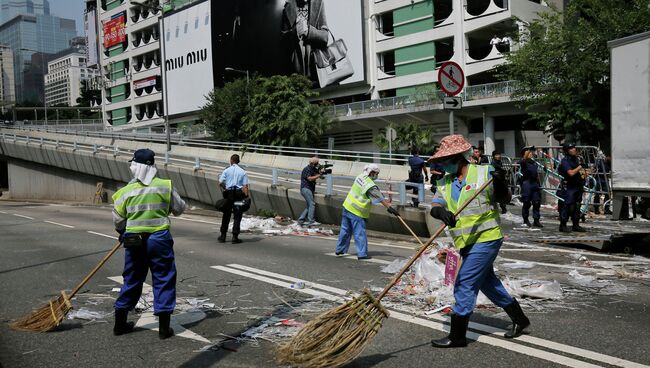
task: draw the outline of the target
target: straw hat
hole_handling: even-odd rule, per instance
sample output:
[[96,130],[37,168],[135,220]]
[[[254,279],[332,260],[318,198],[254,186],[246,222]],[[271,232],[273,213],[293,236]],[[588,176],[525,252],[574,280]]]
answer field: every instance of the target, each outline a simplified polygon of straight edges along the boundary
[[440,143],[439,147],[437,151],[431,158],[435,160],[439,160],[448,157],[456,155],[465,153],[470,150],[472,146],[463,136],[459,134],[449,135],[443,138]]

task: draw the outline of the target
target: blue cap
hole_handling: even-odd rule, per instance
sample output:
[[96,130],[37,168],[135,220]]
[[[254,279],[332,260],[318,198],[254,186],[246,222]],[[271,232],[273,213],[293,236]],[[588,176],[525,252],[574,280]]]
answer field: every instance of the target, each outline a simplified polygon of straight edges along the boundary
[[569,148],[574,148],[576,147],[575,143],[571,142],[564,142],[562,146],[564,150],[571,149]]
[[139,149],[134,152],[134,156],[133,157],[129,162],[135,161],[135,162],[148,165],[153,165],[154,163],[154,158],[155,154],[154,151],[144,148],[146,149]]

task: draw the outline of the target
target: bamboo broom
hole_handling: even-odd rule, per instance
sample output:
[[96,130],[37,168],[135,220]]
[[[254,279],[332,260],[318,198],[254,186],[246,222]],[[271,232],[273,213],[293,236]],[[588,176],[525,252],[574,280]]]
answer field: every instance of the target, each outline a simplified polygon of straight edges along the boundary
[[10,324],[11,329],[21,331],[46,332],[51,330],[58,326],[66,315],[72,309],[72,305],[70,301],[76,294],[92,277],[121,246],[121,242],[118,242],[109,252],[81,282],[73,290],[69,295],[62,291],[58,297],[53,299],[27,315]]
[[[379,295],[375,298],[366,288],[362,291],[361,295],[344,304],[323,313],[303,326],[289,342],[280,346],[276,352],[276,358],[279,363],[299,367],[319,368],[324,367],[339,367],[355,359],[374,338],[382,326],[383,320],[389,316],[388,311],[380,304],[381,300],[411,266],[428,248],[432,243],[444,230],[446,225],[442,224],[427,242],[417,250],[415,254],[390,281]],[[455,213],[456,217],[486,188],[493,183],[492,177],[478,189],[475,194],[464,203]]]

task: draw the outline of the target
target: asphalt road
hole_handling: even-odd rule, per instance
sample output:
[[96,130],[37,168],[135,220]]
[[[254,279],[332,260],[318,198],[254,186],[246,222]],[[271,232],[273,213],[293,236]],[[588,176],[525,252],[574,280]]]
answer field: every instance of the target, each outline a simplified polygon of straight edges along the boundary
[[[216,243],[218,218],[189,214],[173,221],[178,279],[178,309],[174,317],[179,335],[161,342],[150,328],[158,325],[145,314],[133,313],[128,317],[144,327],[121,337],[112,336],[112,304],[117,294],[124,258],[120,250],[73,299],[74,313],[88,311],[101,314],[96,320],[71,319],[49,334],[11,331],[8,324],[56,295],[61,289],[71,290],[115,243],[109,208],[0,201],[0,291],[0,367],[107,367],[111,366],[202,367],[274,367],[274,344],[266,334],[256,339],[241,339],[218,345],[229,337],[238,337],[271,317],[304,319],[333,305],[329,300],[366,287],[383,287],[391,276],[380,271],[387,263],[413,254],[413,242],[404,237],[399,240],[371,239],[370,252],[374,259],[365,261],[329,255],[334,252],[335,236],[266,235],[258,231],[243,234],[244,244]],[[555,300],[522,299],[522,303],[532,322],[531,333],[511,341],[501,337],[510,320],[498,308],[478,308],[472,317],[469,347],[462,349],[436,350],[429,345],[431,337],[442,337],[448,329],[448,316],[440,313],[425,315],[426,308],[397,295],[389,300],[391,315],[376,338],[350,367],[428,367],[432,366],[477,367],[515,366],[538,367],[641,367],[650,366],[650,317],[647,310],[650,299],[650,258],[598,252],[534,243],[535,239],[552,232],[550,225],[541,232],[514,231],[511,224],[506,226],[508,238],[495,265],[501,278],[517,279],[556,280],[562,285],[562,298]],[[568,273],[575,270],[582,275],[597,277],[596,286],[582,286]],[[291,290],[290,284],[299,278],[307,283],[306,289]],[[620,224],[586,223],[593,231]],[[627,273],[623,279],[615,273],[624,267]],[[203,304],[203,308],[192,310],[191,302]],[[282,333],[283,327],[271,327]],[[203,352],[201,348],[217,344]]]

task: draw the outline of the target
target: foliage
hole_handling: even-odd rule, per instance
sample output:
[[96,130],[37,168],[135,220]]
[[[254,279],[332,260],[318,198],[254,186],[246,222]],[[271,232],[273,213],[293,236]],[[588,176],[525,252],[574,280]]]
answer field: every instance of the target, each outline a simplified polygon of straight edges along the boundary
[[[97,89],[91,89],[89,80],[83,80],[80,91],[80,97],[76,98],[77,106],[90,107],[92,102],[96,105],[101,104],[102,100],[101,90]],[[89,118],[90,117],[99,117],[99,113],[86,110],[81,110],[81,117]],[[70,118],[76,118],[76,116]]]
[[[434,128],[430,127],[424,127],[414,122],[406,122],[408,123],[397,125],[389,124],[388,128],[392,128],[396,130],[396,137],[392,145],[394,153],[395,152],[406,149],[408,152],[413,146],[417,147],[422,154],[432,154],[435,146],[437,143],[433,138],[436,132]],[[385,134],[378,134],[374,140],[375,144],[382,150],[388,150],[389,144]]]
[[207,127],[212,131],[215,138],[222,141],[242,141],[253,144],[261,144],[291,146],[314,146],[332,123],[324,106],[310,103],[307,98],[318,97],[311,89],[311,81],[302,75],[278,76],[267,77],[254,77],[246,91],[246,79],[238,79],[212,91],[208,97],[208,103],[203,107],[201,115]]
[[498,70],[501,76],[518,82],[513,96],[522,101],[531,119],[542,128],[548,128],[555,133],[566,134],[585,143],[595,144],[608,134],[610,126],[610,53],[607,45],[608,41],[650,30],[650,0],[571,0],[562,15],[555,11],[540,14],[540,19],[529,24],[520,39],[522,46],[506,56],[507,62]]

